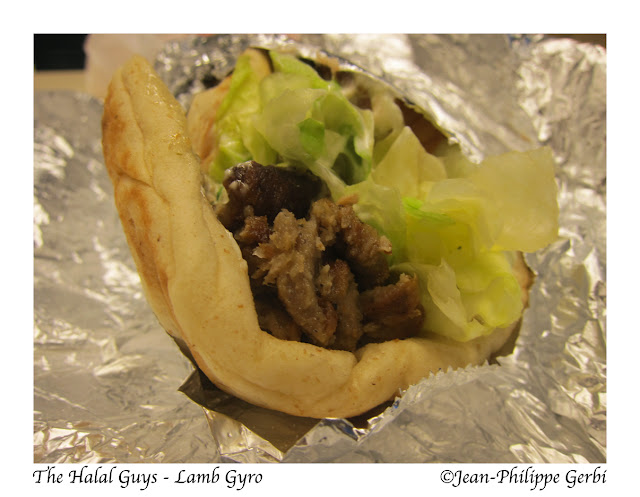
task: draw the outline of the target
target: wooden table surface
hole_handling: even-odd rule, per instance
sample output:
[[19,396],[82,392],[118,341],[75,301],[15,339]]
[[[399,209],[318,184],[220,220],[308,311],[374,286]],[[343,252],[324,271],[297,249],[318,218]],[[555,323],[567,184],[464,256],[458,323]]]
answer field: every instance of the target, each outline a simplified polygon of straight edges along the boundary
[[49,90],[66,89],[80,91],[86,91],[85,80],[85,72],[82,70],[63,70],[59,71],[35,71],[34,76],[34,90]]

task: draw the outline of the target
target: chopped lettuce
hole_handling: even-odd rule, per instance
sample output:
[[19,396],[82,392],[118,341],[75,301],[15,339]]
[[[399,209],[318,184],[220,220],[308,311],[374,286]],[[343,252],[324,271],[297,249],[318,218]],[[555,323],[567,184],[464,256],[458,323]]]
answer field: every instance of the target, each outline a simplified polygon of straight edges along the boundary
[[403,127],[381,160],[375,167],[372,176],[377,183],[382,184],[396,188],[404,195],[415,197],[421,196],[425,182],[433,182],[446,179],[446,172],[442,160],[426,152],[415,135],[409,127]]
[[359,219],[375,228],[380,233],[386,236],[392,244],[393,251],[389,258],[391,263],[407,260],[407,240],[406,215],[403,203],[403,198],[397,189],[376,183],[370,178],[360,183],[346,187],[343,193],[345,197],[353,195],[357,196],[358,202],[354,205],[354,209]]
[[440,147],[440,157],[426,152],[411,129],[405,125],[401,110],[390,93],[374,89],[371,94],[371,109],[361,109],[350,101],[350,93],[335,81],[322,79],[313,68],[292,55],[269,52],[272,70],[268,75],[251,57],[240,58],[233,75],[230,90],[220,107],[218,121],[219,152],[211,167],[211,177],[219,182],[225,169],[250,158],[264,164],[288,165],[308,170],[325,181],[334,200],[357,194],[356,214],[392,241],[393,253],[388,257],[393,270],[416,275],[419,279],[426,316],[424,331],[464,341],[488,334],[494,329],[514,322],[522,312],[521,290],[512,268],[513,251],[535,251],[549,244],[558,236],[557,190],[551,153],[548,147],[522,153],[513,152],[487,158],[479,164],[472,163],[453,145]]
[[305,87],[310,88],[328,89],[330,83],[319,76],[319,75],[312,67],[291,54],[281,53],[274,51],[270,51],[269,56],[274,69],[274,74],[296,75],[300,78],[305,80]]
[[407,262],[394,266],[394,270],[417,275],[421,286],[422,304],[425,310],[425,320],[424,327],[426,331],[446,336],[455,340],[464,341],[491,333],[495,328],[507,326],[517,320],[522,310],[522,298],[520,286],[512,271],[510,262],[505,254],[485,252],[468,264],[455,269],[444,260],[436,265]]
[[371,110],[359,109],[349,101],[336,82],[323,80],[312,67],[291,55],[269,52],[274,71],[267,75],[255,71],[253,60],[244,55],[240,57],[232,77],[230,90],[221,105],[217,118],[217,133],[219,140],[219,150],[209,172],[219,182],[225,169],[250,159],[267,164],[289,165],[310,170],[326,181],[335,197],[341,195],[346,185],[362,182],[371,174],[374,141],[374,122]]
[[491,198],[494,211],[499,213],[503,224],[495,242],[496,249],[531,252],[541,249],[557,239],[559,214],[554,172],[554,165],[551,150],[547,147],[523,153],[511,152],[487,158],[476,171],[468,177],[486,196]]
[[275,156],[268,151],[253,125],[253,118],[260,108],[259,86],[267,71],[261,60],[251,53],[245,53],[238,59],[228,93],[221,103],[216,118],[216,131],[219,138],[218,152],[209,168],[210,174],[215,181],[221,181],[225,170],[251,158],[257,156],[266,161]]

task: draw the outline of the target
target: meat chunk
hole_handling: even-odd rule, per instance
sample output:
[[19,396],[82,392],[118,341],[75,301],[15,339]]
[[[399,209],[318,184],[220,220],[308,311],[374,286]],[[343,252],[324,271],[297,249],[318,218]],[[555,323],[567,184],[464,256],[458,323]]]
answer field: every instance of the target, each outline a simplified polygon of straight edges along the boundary
[[252,286],[261,285],[259,267],[261,260],[252,253],[259,244],[268,242],[271,234],[271,229],[266,216],[248,216],[244,221],[244,225],[233,234],[239,246],[244,259],[247,262],[249,275],[252,276]]
[[255,303],[260,327],[280,339],[294,341],[300,341],[302,337],[302,330],[295,322],[283,307],[276,295],[265,293],[255,296]]
[[364,289],[383,284],[389,277],[389,268],[385,255],[391,252],[391,246],[388,240],[380,236],[374,228],[360,221],[350,205],[339,205],[326,198],[316,201],[311,208],[311,218],[316,219],[320,228],[322,242],[328,247],[335,245],[349,263],[358,280],[360,288]]
[[218,218],[225,227],[231,231],[238,229],[248,215],[265,216],[271,224],[279,212],[285,209],[290,211],[297,217],[304,217],[307,213],[311,202],[320,192],[322,184],[318,179],[308,173],[298,173],[292,169],[273,166],[263,166],[253,161],[248,161],[227,170],[223,183],[229,198],[228,202],[219,206],[216,213]]
[[397,283],[384,286],[380,286],[364,292],[360,296],[360,303],[364,317],[364,333],[376,341],[383,341],[398,338],[407,338],[415,335],[420,331],[424,318],[424,310],[420,301],[420,290],[417,278],[402,274]]
[[271,233],[271,230],[266,216],[250,216],[245,219],[243,227],[236,233],[235,237],[238,242],[244,245],[255,245],[268,241]]
[[330,301],[336,308],[338,319],[334,342],[332,347],[337,349],[353,351],[357,348],[357,344],[363,333],[362,319],[363,315],[360,308],[358,288],[353,274],[345,261],[338,259],[322,266],[316,279],[316,283],[320,295]]
[[293,319],[316,344],[327,347],[333,343],[338,319],[337,312],[327,299],[317,295],[315,288],[315,278],[318,271],[321,253],[324,248],[318,237],[316,221],[312,220],[297,220],[291,212],[284,210],[274,220],[273,230],[268,243],[259,245],[253,254],[264,260],[259,267],[260,272],[264,273],[263,284],[276,286],[279,299]]

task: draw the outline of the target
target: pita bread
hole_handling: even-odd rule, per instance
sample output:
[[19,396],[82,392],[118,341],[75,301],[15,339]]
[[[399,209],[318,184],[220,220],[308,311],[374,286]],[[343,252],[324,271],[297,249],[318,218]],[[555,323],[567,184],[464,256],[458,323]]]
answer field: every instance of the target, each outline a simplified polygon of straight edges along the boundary
[[[251,292],[247,266],[233,237],[218,221],[202,190],[199,157],[193,153],[184,111],[144,58],[135,56],[114,75],[105,101],[103,123],[103,143],[105,162],[114,186],[116,206],[148,300],[160,323],[193,358],[205,374],[222,389],[253,404],[301,416],[316,417],[348,417],[360,414],[394,397],[401,390],[436,371],[482,364],[507,341],[517,324],[466,343],[459,343],[440,338],[414,338],[367,345],[353,352],[325,349],[306,343],[279,340],[260,329]],[[517,267],[525,301],[531,277],[521,258]]]

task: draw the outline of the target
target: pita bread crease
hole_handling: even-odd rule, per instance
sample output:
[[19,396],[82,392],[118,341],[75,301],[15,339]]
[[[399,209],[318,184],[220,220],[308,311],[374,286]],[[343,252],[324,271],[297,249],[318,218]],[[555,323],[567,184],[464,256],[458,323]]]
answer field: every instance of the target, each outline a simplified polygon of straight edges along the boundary
[[[251,403],[295,415],[313,417],[348,417],[360,414],[395,396],[401,390],[436,371],[482,364],[507,341],[517,324],[466,343],[459,343],[440,338],[416,338],[366,345],[354,353],[325,349],[306,343],[279,340],[260,329],[250,287],[247,266],[232,235],[220,224],[202,190],[199,157],[193,153],[183,110],[144,58],[135,56],[116,72],[110,85],[104,108],[103,143],[105,162],[114,186],[115,203],[148,300],[161,324],[218,387]],[[528,270],[520,258],[518,273],[524,290],[531,283]]]

